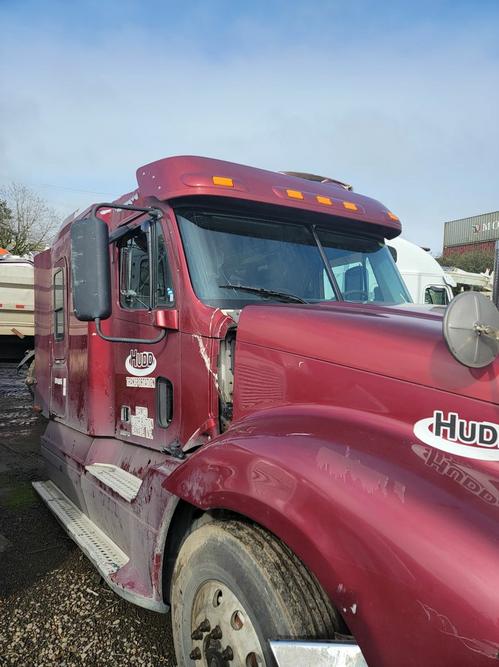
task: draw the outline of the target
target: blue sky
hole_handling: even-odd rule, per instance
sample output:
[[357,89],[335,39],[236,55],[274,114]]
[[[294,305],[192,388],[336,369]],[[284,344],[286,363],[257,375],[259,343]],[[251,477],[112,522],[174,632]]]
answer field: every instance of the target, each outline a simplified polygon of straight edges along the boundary
[[0,0],[0,185],[15,180],[29,184],[64,213],[99,199],[122,194],[135,186],[135,168],[163,156],[188,153],[206,155],[271,169],[311,171],[349,181],[357,191],[376,197],[402,217],[405,237],[439,252],[445,220],[499,209],[499,2],[367,2],[234,2],[138,2],[134,0],[90,2]]

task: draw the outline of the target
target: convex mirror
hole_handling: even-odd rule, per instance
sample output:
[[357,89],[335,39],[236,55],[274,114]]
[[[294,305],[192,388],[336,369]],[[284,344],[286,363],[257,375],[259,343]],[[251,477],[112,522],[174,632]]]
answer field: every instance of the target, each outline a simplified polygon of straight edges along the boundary
[[482,368],[492,363],[499,353],[499,311],[494,303],[478,292],[468,291],[460,294],[452,300],[446,310],[443,322],[443,334],[450,352],[461,364],[473,368]]

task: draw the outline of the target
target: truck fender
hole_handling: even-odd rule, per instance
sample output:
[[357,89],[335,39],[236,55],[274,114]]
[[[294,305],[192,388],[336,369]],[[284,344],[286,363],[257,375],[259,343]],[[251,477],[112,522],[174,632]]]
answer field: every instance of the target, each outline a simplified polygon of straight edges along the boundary
[[[475,644],[483,647],[480,626],[462,628],[463,619],[470,620],[470,602],[478,615],[483,614],[484,589],[465,603],[456,582],[467,576],[461,559],[454,562],[434,557],[451,551],[449,543],[455,536],[454,514],[441,513],[442,504],[457,503],[439,484],[432,484],[422,460],[414,454],[412,425],[386,417],[348,409],[297,405],[258,412],[237,423],[211,443],[197,451],[164,482],[168,490],[190,504],[203,510],[226,509],[256,522],[281,539],[315,575],[356,638],[369,665],[391,664],[422,665],[431,642],[448,643],[449,654],[476,660],[476,646],[466,649],[459,637],[477,637]],[[442,594],[456,598],[446,609],[455,609],[455,616],[442,622],[439,606]],[[499,648],[492,641],[488,658]],[[489,625],[495,609],[490,608]],[[449,627],[455,627],[455,633],[446,632]]]

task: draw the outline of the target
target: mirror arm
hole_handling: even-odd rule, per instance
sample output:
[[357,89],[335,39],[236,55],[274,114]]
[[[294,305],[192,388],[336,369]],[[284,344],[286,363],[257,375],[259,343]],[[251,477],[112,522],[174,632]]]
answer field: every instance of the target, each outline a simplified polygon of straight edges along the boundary
[[162,330],[159,335],[155,338],[151,339],[131,338],[115,337],[108,336],[103,333],[101,327],[101,321],[99,317],[95,319],[96,330],[99,337],[106,341],[111,342],[123,343],[142,344],[155,344],[160,342],[166,337],[167,333],[166,329]]
[[161,209],[152,207],[138,207],[131,205],[121,205],[114,203],[100,203],[94,205],[91,209],[90,214],[97,217],[97,213],[100,209],[104,208],[124,210],[127,210],[138,213],[138,215],[126,220],[124,224],[128,224],[136,218],[145,213],[148,213],[156,219],[160,219],[163,214]]
[[499,341],[499,329],[480,323],[475,323],[474,328],[475,332],[480,335],[484,335],[493,339],[494,340]]

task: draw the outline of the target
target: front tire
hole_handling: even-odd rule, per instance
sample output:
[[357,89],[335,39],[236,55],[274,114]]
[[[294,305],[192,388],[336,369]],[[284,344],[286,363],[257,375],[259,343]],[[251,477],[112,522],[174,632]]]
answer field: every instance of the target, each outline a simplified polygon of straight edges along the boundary
[[315,578],[289,549],[275,537],[260,527],[234,520],[222,521],[215,520],[204,524],[190,533],[182,545],[173,572],[171,593],[173,636],[179,666],[228,667],[272,667],[276,665],[269,644],[268,639],[325,639],[334,637],[341,624],[339,617]]

